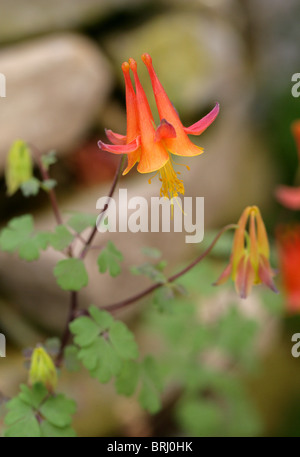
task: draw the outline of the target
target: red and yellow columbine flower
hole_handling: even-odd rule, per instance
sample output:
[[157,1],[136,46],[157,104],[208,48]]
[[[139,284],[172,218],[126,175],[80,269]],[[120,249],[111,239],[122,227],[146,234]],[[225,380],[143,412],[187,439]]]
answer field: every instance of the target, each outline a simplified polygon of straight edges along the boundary
[[[284,206],[290,209],[295,210],[300,210],[300,187],[293,187],[281,185],[276,190],[276,197],[279,202]],[[298,157],[300,163],[300,120],[296,120],[292,125],[292,132],[295,139],[296,144],[298,151]]]
[[[142,59],[146,66],[150,76],[160,118],[160,125],[156,128],[146,95],[140,82],[137,72],[137,64],[132,58],[122,64],[125,81],[126,95],[127,129],[126,136],[114,133],[110,130],[105,131],[112,144],[106,144],[101,141],[98,142],[100,149],[117,154],[127,154],[128,164],[123,174],[125,174],[138,162],[137,170],[141,173],[150,173],[155,172],[159,173],[162,184],[160,195],[171,199],[177,197],[179,193],[184,195],[184,188],[183,181],[177,177],[180,172],[175,172],[173,168],[171,154],[183,156],[195,156],[202,153],[203,149],[193,144],[187,135],[200,135],[217,117],[219,110],[219,103],[214,107],[212,111],[198,122],[187,128],[183,126],[177,113],[157,77],[152,65],[151,57],[147,54],[143,54]],[[130,68],[133,73],[135,85],[135,92],[130,78]]]
[[[235,283],[236,290],[241,298],[246,298],[249,294],[253,285],[263,283],[275,292],[278,292],[272,278],[275,274],[271,268],[269,262],[269,255],[270,255],[268,239],[264,223],[259,210],[257,206],[249,206],[243,212],[238,222],[238,226],[234,236],[232,253],[229,264],[215,284],[219,285],[225,282],[230,276]],[[249,219],[249,229],[247,232],[247,225]]]
[[283,287],[286,297],[286,303],[288,311],[292,313],[300,313],[300,224],[296,224],[291,226],[281,226],[277,231],[277,237],[279,257],[281,278]]

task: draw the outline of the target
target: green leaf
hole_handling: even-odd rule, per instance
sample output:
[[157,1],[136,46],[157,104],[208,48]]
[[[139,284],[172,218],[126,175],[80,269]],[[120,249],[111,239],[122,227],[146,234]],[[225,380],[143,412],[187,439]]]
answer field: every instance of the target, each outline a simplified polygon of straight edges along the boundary
[[89,311],[91,317],[83,316],[76,319],[70,324],[70,329],[74,337],[75,344],[79,346],[78,357],[86,368],[90,372],[91,376],[97,378],[100,382],[105,383],[109,381],[112,377],[118,375],[122,369],[123,363],[129,359],[134,359],[138,357],[138,349],[133,335],[122,322],[115,321],[109,313],[99,310],[94,306],[90,306]]
[[80,213],[74,213],[70,218],[67,223],[68,226],[72,228],[75,232],[80,233],[84,230],[89,227],[95,227],[96,223],[97,216],[92,214]]
[[100,331],[102,332],[109,329],[113,323],[114,321],[113,317],[106,311],[101,310],[95,306],[92,305],[89,309],[89,312],[94,321],[98,324]]
[[100,273],[105,273],[107,270],[111,276],[115,277],[119,275],[121,271],[120,263],[123,259],[122,252],[118,251],[114,244],[110,240],[104,249],[103,249],[98,257],[98,265]]
[[172,314],[176,313],[178,302],[182,297],[187,295],[187,291],[181,284],[173,283],[165,283],[167,284],[161,287],[156,290],[153,296],[153,302],[154,304],[160,312],[165,313]]
[[55,396],[51,396],[41,405],[40,410],[41,413],[46,420],[53,425],[59,427],[65,427],[70,425],[72,421],[71,416],[75,413],[76,409],[76,403],[72,400],[67,398],[62,394]]
[[159,259],[161,256],[161,251],[159,249],[151,247],[143,247],[142,249],[142,253],[146,256],[153,259]]
[[20,398],[17,397],[7,402],[6,407],[9,411],[6,415],[5,420],[5,425],[9,426],[20,420],[26,416],[31,414],[32,410],[31,406],[23,402]]
[[41,383],[36,383],[31,390],[27,385],[21,385],[20,388],[21,391],[18,397],[20,399],[25,403],[37,409],[43,400],[48,394],[48,391],[45,386]]
[[91,372],[91,371],[96,369],[98,364],[102,362],[100,359],[103,355],[99,353],[99,348],[101,352],[102,346],[102,340],[96,339],[98,340],[93,341],[89,346],[80,348],[78,354],[78,358],[83,364],[87,370]]
[[34,196],[38,194],[40,187],[40,182],[37,178],[33,177],[32,178],[22,183],[20,187],[22,192],[25,197]]
[[56,278],[58,285],[64,290],[74,291],[78,291],[84,287],[88,284],[88,275],[82,260],[73,258],[65,259],[58,262],[54,269],[54,274]]
[[136,389],[138,383],[139,375],[139,366],[136,362],[131,360],[127,360],[123,365],[121,370],[117,376],[115,384],[117,393],[123,395],[128,396],[132,396]]
[[36,244],[39,248],[39,249],[44,250],[48,247],[49,241],[51,234],[47,232],[40,232],[36,234],[35,238]]
[[30,261],[37,260],[39,257],[39,249],[36,243],[36,239],[28,239],[26,243],[20,245],[19,248],[19,257],[24,260]]
[[153,357],[147,356],[143,361],[141,365],[141,380],[142,384],[141,389],[139,396],[139,401],[142,407],[148,411],[153,414],[157,413],[161,409],[160,393],[162,390],[162,382],[157,363]]
[[7,192],[9,196],[13,195],[20,187],[23,183],[27,182],[32,179],[33,165],[31,156],[31,152],[28,146],[24,141],[20,140],[16,140],[13,144],[8,154],[5,172],[5,177],[7,189]]
[[41,433],[38,421],[35,416],[32,410],[28,415],[23,417],[23,418],[11,425],[7,428],[4,434],[5,437],[20,437],[18,438],[27,437],[40,437]]
[[[96,341],[97,345],[96,349],[99,353],[99,358],[97,363],[94,369],[90,370],[91,376],[97,378],[101,383],[105,383],[109,381],[113,376],[117,375],[120,371],[122,366],[122,362],[120,358],[114,349],[109,342],[103,338]],[[81,350],[79,356],[83,355]]]
[[197,398],[191,398],[189,399],[184,399],[177,408],[176,415],[179,422],[185,432],[192,436],[212,436],[219,435],[222,429],[222,414],[219,406],[210,400],[197,400]]
[[6,252],[12,252],[17,251],[20,258],[28,261],[37,260],[40,254],[40,249],[44,249],[47,245],[47,236],[43,233],[39,233],[36,235],[33,234],[34,227],[32,215],[25,215],[23,216],[12,219],[4,229],[0,232],[0,248]]
[[57,185],[57,181],[53,179],[46,179],[48,180],[44,180],[40,185],[44,191],[48,192],[53,189]]
[[76,437],[76,434],[74,430],[70,427],[65,427],[63,428],[55,426],[46,421],[43,421],[40,426],[41,432],[41,436],[44,437]]
[[8,412],[4,420],[6,428],[4,437],[29,437],[52,436],[75,436],[75,433],[70,426],[71,422],[71,415],[75,414],[76,406],[74,401],[67,398],[63,394],[51,395],[43,384],[37,383],[31,389],[23,384],[21,387],[21,391],[18,396],[9,401],[6,405]]
[[26,385],[21,385],[21,393],[16,397],[9,401],[6,405],[8,412],[5,417],[4,423],[6,424],[5,437],[39,437],[41,433],[37,419],[35,414],[35,410],[48,393],[47,389],[42,384],[36,384],[31,391]]
[[134,266],[130,269],[132,274],[137,275],[143,275],[149,277],[153,282],[158,283],[166,283],[167,281],[166,277],[164,275],[161,271],[160,264],[156,265],[150,264],[151,263],[146,263],[139,266]]
[[57,162],[56,154],[57,153],[53,150],[48,153],[43,155],[42,154],[41,161],[42,159],[42,163],[45,169],[48,170],[51,165]]
[[111,342],[114,347],[116,352],[121,359],[134,359],[138,357],[138,348],[134,336],[128,329],[125,324],[119,321],[115,321],[110,328],[109,333],[109,338]]
[[79,371],[80,367],[80,364],[78,358],[78,347],[77,349],[74,345],[70,345],[65,348],[64,353],[64,364],[66,368],[69,372],[75,372]]
[[49,235],[49,244],[55,249],[59,251],[61,251],[68,247],[73,240],[73,236],[65,226],[61,225],[58,225],[60,226],[56,226],[55,233]]
[[231,307],[225,315],[220,320],[217,325],[217,334],[215,343],[222,351],[226,351],[231,357],[238,359],[241,363],[246,364],[253,359],[253,355],[252,346],[259,327],[257,322],[255,320],[247,318],[240,313],[235,307]]
[[83,316],[76,319],[70,324],[70,328],[71,332],[75,335],[74,340],[76,344],[82,347],[88,346],[99,336],[100,332],[99,325],[87,316]]

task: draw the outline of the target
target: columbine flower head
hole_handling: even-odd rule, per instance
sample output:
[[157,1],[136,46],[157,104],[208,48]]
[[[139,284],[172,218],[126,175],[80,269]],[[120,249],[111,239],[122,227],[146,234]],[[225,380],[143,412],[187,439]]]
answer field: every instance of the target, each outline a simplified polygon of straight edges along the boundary
[[[276,189],[276,197],[279,202],[284,206],[290,209],[295,210],[300,210],[300,187],[293,187],[282,185]],[[300,120],[296,120],[292,125],[291,129],[297,146],[299,163],[300,163]]]
[[[237,292],[241,298],[246,298],[249,294],[253,285],[263,283],[276,293],[278,292],[272,278],[275,274],[270,265],[269,260],[270,252],[268,239],[264,223],[262,219],[261,214],[257,206],[248,206],[243,212],[238,222],[238,227],[235,233],[233,243],[232,253],[229,264],[214,285],[223,284],[230,276],[235,283],[235,287]],[[246,230],[249,221],[249,231]]]
[[[160,123],[156,128],[146,95],[137,74],[137,62],[132,58],[122,64],[122,70],[124,75],[126,94],[127,128],[126,136],[115,133],[110,130],[106,130],[106,134],[111,144],[106,144],[101,141],[98,142],[100,149],[117,154],[127,154],[128,164],[123,174],[125,174],[138,162],[137,170],[141,173],[147,173],[158,172],[162,184],[160,195],[171,199],[175,198],[180,194],[184,194],[184,185],[182,180],[177,176],[181,173],[174,171],[171,154],[189,157],[199,155],[203,152],[203,148],[194,145],[187,135],[200,135],[217,117],[219,110],[219,104],[216,104],[212,111],[196,123],[187,128],[183,126],[177,112],[169,99],[154,70],[150,54],[143,54],[142,59],[148,69],[160,118]],[[135,91],[132,85],[130,77],[130,69],[134,75]]]
[[32,385],[39,382],[45,385],[49,392],[53,392],[55,390],[57,383],[57,372],[54,364],[51,358],[47,353],[42,347],[38,347],[34,349],[31,358],[31,362],[29,374],[29,384]]
[[289,225],[280,226],[277,230],[277,238],[280,268],[282,283],[286,298],[286,303],[288,311],[292,313],[300,313],[300,224]]

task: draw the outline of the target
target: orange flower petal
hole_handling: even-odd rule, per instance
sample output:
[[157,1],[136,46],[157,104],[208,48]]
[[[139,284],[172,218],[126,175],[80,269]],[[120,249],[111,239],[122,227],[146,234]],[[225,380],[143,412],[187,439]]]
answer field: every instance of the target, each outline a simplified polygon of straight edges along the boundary
[[169,152],[175,155],[189,157],[197,156],[203,153],[204,149],[192,143],[186,135],[187,134],[181,134],[176,128],[176,133],[177,137],[174,139],[169,139],[165,140],[165,145]]
[[141,173],[147,173],[155,171],[163,167],[169,159],[169,154],[163,145],[159,142],[155,142],[155,130],[153,125],[151,111],[144,91],[137,74],[137,66],[134,59],[129,59],[130,67],[133,72],[135,82],[137,107],[139,122],[139,128],[141,136],[141,153],[139,165],[137,169]]
[[166,119],[168,123],[172,124],[176,132],[176,138],[166,140],[165,144],[168,150],[173,154],[181,156],[195,156],[200,155],[203,151],[203,149],[195,145],[189,140],[176,110],[167,95],[155,72],[152,64],[152,60],[149,54],[143,54],[142,59],[148,69],[159,114],[161,120]]
[[136,163],[140,160],[141,149],[140,146],[137,150],[131,153],[127,154],[127,166],[125,170],[124,170],[122,174],[125,175],[129,172]]
[[259,253],[263,255],[266,259],[268,259],[270,255],[270,251],[268,237],[264,223],[260,212],[258,208],[257,209],[256,219],[257,225],[257,236]]
[[133,88],[130,76],[130,67],[128,62],[124,62],[122,65],[122,70],[124,75],[126,95],[126,102],[127,124],[127,143],[129,143],[137,137],[139,133],[139,128],[137,106],[136,95]]
[[256,209],[252,207],[250,214],[250,224],[249,228],[250,244],[250,257],[252,264],[257,272],[258,269],[259,258],[258,245],[256,231],[256,226],[255,222],[256,218]]
[[233,271],[232,274],[234,281],[236,276],[236,271],[241,258],[244,254],[245,240],[245,231],[247,222],[251,208],[249,205],[243,212],[238,222],[238,227],[235,232],[233,243],[233,246],[232,253],[233,251],[232,264]]

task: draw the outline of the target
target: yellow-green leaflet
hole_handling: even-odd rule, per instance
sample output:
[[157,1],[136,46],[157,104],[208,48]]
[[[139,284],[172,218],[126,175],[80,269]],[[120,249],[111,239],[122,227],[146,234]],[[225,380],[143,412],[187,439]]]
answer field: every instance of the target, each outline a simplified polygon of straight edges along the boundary
[[28,146],[24,141],[20,140],[16,140],[11,147],[8,154],[5,175],[7,190],[9,196],[13,195],[19,188],[22,184],[32,178],[32,173],[33,167],[31,155],[30,150]]

